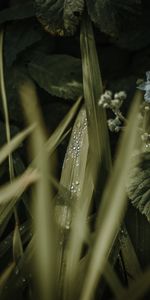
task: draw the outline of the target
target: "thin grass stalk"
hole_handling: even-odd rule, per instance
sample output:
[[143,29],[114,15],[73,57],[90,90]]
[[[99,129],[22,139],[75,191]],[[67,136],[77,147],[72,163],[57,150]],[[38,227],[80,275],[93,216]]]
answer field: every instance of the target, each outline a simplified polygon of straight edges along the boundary
[[55,294],[57,290],[55,289],[56,281],[56,258],[55,260],[56,250],[55,223],[53,214],[54,210],[52,202],[52,191],[51,186],[49,181],[49,177],[50,171],[52,167],[52,162],[50,168],[50,163],[48,157],[48,153],[45,145],[46,143],[46,136],[41,114],[38,106],[36,93],[34,85],[30,82],[27,82],[22,85],[19,90],[22,102],[22,104],[26,117],[28,124],[31,125],[33,121],[37,124],[36,128],[31,137],[31,151],[32,157],[37,157],[34,163],[39,171],[40,172],[40,176],[39,180],[34,189],[33,194],[33,205],[34,225],[33,223],[35,234],[35,268],[36,272],[35,276],[36,280],[36,287],[38,292],[36,296],[39,299],[46,300],[53,299]]
[[87,163],[87,167],[86,167],[84,180],[82,188],[82,192],[76,204],[74,211],[71,228],[70,236],[67,247],[67,259],[65,273],[65,294],[64,299],[77,299],[80,293],[80,290],[76,288],[78,279],[77,276],[79,269],[79,265],[83,246],[86,241],[87,244],[90,235],[87,221],[92,199],[93,191],[93,184],[90,172],[90,164]]
[[138,132],[137,128],[138,124],[138,119],[137,117],[139,109],[139,105],[141,98],[137,93],[129,117],[128,125],[123,135],[118,154],[112,174],[105,189],[98,215],[97,229],[97,233],[90,260],[87,275],[86,275],[80,300],[90,300],[95,290],[99,278],[101,278],[110,250],[115,239],[122,220],[126,211],[127,199],[125,191],[125,181],[127,177],[130,160],[130,158],[135,146],[135,144],[138,138]]
[[2,164],[2,163],[10,154],[11,153],[16,150],[16,149],[33,130],[34,130],[35,126],[33,125],[31,126],[19,133],[14,137],[10,140],[10,142],[6,144],[1,148],[0,153],[0,164]]
[[[2,30],[0,34],[0,85],[1,91],[2,101],[4,112],[5,119],[6,135],[7,142],[10,143],[11,138],[10,127],[9,119],[8,106],[6,93],[4,77],[4,73],[3,56],[3,47],[4,31]],[[19,224],[19,219],[16,206],[15,208],[14,206],[14,210],[15,224],[16,222],[15,229],[15,234],[17,231],[17,240],[15,237],[14,250],[16,253],[15,247],[17,247],[17,253],[19,250],[20,254],[18,255],[22,255],[23,253],[23,248],[21,240],[20,233],[18,228]],[[10,181],[11,183],[15,175],[14,170],[12,153],[9,153],[8,157],[9,171]],[[18,245],[15,244],[18,243]],[[19,247],[17,246],[20,245]]]
[[4,185],[0,190],[0,226],[4,221],[7,216],[12,209],[14,205],[15,205],[19,198],[29,185],[33,184],[34,183],[39,179],[39,173],[35,170],[31,169],[27,169],[22,175],[17,178],[15,178],[11,184],[9,183]]

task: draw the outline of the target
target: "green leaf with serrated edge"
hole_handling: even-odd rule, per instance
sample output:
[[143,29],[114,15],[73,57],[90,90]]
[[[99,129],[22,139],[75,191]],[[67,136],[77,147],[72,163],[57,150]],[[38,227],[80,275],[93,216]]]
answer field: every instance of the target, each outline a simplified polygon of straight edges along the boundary
[[150,152],[144,152],[136,155],[132,158],[130,167],[129,171],[129,175],[127,179],[127,190],[129,198],[134,207],[136,207],[142,214],[146,216],[147,219],[150,223]]
[[37,17],[45,29],[47,31],[51,33],[51,34],[63,36],[61,35],[73,35],[75,32],[79,23],[84,7],[84,0],[56,0],[55,2],[52,0],[46,1],[35,0],[36,8],[36,13]]

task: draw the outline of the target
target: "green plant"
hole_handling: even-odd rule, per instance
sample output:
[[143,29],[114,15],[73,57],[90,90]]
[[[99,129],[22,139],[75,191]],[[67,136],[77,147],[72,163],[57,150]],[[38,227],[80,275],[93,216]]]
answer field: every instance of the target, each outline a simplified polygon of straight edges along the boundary
[[[103,86],[91,21],[88,16],[84,16],[82,20],[80,38],[81,60],[64,55],[51,55],[40,49],[41,45],[31,48],[27,55],[30,60],[24,55],[20,64],[17,58],[19,50],[7,61],[5,72],[3,66],[3,31],[0,38],[1,56],[0,83],[7,134],[7,144],[0,150],[0,163],[8,158],[10,182],[1,187],[0,200],[0,232],[2,239],[0,256],[5,260],[0,279],[0,299],[9,299],[13,296],[18,299],[40,299],[44,300],[53,299],[79,299],[83,300],[96,299],[98,293],[98,299],[103,299],[106,285],[111,289],[107,297],[118,299],[139,299],[145,295],[149,288],[150,270],[142,271],[138,259],[124,223],[124,219],[127,207],[126,181],[130,166],[130,159],[136,148],[141,151],[142,146],[139,131],[139,122],[138,115],[142,98],[142,92],[136,92],[127,120],[127,125],[122,134],[115,161],[112,163],[110,143],[105,110],[97,104],[103,92]],[[40,107],[36,89],[31,78],[52,95],[66,99],[77,99],[61,123],[48,138]],[[10,72],[16,75],[15,79],[24,116],[28,127],[11,139],[11,127],[8,114],[9,103],[8,105],[6,94],[12,93],[16,94],[16,90],[5,88],[4,74],[7,79],[9,63],[11,66]],[[30,163],[19,173],[14,163],[14,150],[29,136],[28,154]],[[71,134],[63,163],[60,181],[55,178],[55,169],[57,165],[57,148],[68,136],[71,130]],[[127,287],[120,279],[115,269],[115,265],[118,258],[123,260],[125,266],[123,271],[127,276]],[[29,0],[27,4],[29,10],[22,12],[16,7],[18,19],[35,13]],[[8,237],[6,227],[13,213],[15,217],[15,223],[14,228]],[[20,220],[18,213],[19,202],[27,212],[24,222]],[[70,32],[70,14],[66,12],[64,22],[60,21]],[[3,19],[12,19],[14,12],[3,13]],[[23,49],[29,46],[26,39],[23,43]],[[32,185],[30,193],[25,193],[27,188]],[[5,44],[9,41],[6,28],[6,35]],[[41,38],[33,34],[35,39],[33,43]],[[73,129],[69,127],[74,118]],[[8,259],[9,249],[13,254]],[[95,16],[92,10],[90,16]],[[39,33],[44,36],[42,29]],[[89,0],[86,5],[90,7]],[[16,60],[15,66],[11,65]],[[78,23],[75,17],[75,25]],[[53,24],[54,30],[58,32]],[[58,80],[58,71],[60,76]]]

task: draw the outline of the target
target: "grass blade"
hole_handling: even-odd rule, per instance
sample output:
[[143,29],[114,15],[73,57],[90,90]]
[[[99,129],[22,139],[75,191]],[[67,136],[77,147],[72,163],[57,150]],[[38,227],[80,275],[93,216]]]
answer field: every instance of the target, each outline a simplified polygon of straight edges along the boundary
[[76,203],[78,203],[81,193],[84,180],[88,149],[88,145],[87,124],[85,108],[83,106],[79,112],[74,125],[69,143],[65,157],[60,180],[60,186],[57,197],[56,202],[57,203],[56,208],[58,212],[59,218],[59,224],[63,224],[60,229],[60,235],[59,240],[61,240],[61,245],[62,245],[59,249],[59,271],[60,285],[62,285],[64,281],[64,265],[66,270],[66,265],[68,261],[68,254],[66,259],[66,254],[69,250],[66,250],[66,240],[68,235],[67,231],[70,230],[70,223],[76,209]]
[[[5,32],[1,31],[0,36],[0,85],[2,100],[3,107],[5,120],[6,134],[7,143],[10,143],[11,138],[10,129],[9,117],[8,108],[7,98],[6,94],[4,76],[3,55],[3,37],[4,33]],[[14,176],[14,169],[12,153],[11,151],[8,155],[9,173],[10,178],[10,182],[13,180]],[[20,233],[18,230],[18,234],[15,237],[13,246],[17,248],[17,250],[19,245],[20,247],[20,251],[19,251],[22,255],[23,249],[21,241]],[[14,215],[16,224],[15,235],[18,228],[17,224],[19,224],[19,219],[16,206],[15,208],[14,206]],[[14,244],[16,244],[17,242],[17,245]],[[18,242],[17,241],[18,239]],[[15,255],[14,256],[15,258]]]
[[56,249],[55,245],[55,224],[53,212],[52,195],[52,191],[49,180],[50,168],[50,163],[48,157],[48,153],[45,145],[46,143],[46,136],[41,114],[38,106],[36,93],[34,85],[30,82],[26,82],[21,86],[19,91],[23,107],[26,117],[27,121],[29,125],[34,121],[37,125],[34,131],[31,136],[31,151],[33,158],[37,157],[34,164],[40,173],[40,177],[38,183],[35,187],[33,194],[33,208],[35,237],[35,257],[36,281],[37,295],[38,299],[46,300],[53,299],[56,280],[55,263],[56,263],[55,258]]
[[91,168],[95,169],[93,172],[97,174],[98,170],[98,166],[103,162],[103,181],[101,178],[101,184],[102,186],[111,167],[111,158],[109,140],[107,124],[106,117],[106,113],[104,109],[98,106],[98,101],[100,96],[103,92],[103,88],[96,48],[91,22],[89,18],[85,16],[82,22],[80,40],[82,61],[83,77],[83,82],[84,96],[87,113],[88,125],[89,142],[90,146],[91,157],[93,157]]
[[21,238],[19,228],[20,227],[16,224],[13,237],[13,257],[15,262],[17,262],[23,254],[23,247]]
[[24,174],[17,178],[13,180],[11,184],[9,183],[0,188],[0,224],[2,224],[5,219],[12,210],[15,204],[18,200],[21,195],[26,189],[30,185],[34,183],[39,179],[39,175],[36,170],[28,169]]
[[20,133],[15,136],[15,137],[10,140],[10,142],[6,144],[1,148],[0,153],[0,165],[10,154],[11,153],[21,144],[34,129],[36,127],[33,125],[28,128],[24,130]]
[[94,246],[91,255],[88,271],[85,280],[81,297],[81,300],[89,300],[93,294],[97,284],[98,280],[101,276],[103,272],[110,250],[111,249],[119,227],[124,215],[127,202],[126,198],[125,187],[125,179],[126,179],[129,166],[129,160],[134,149],[137,138],[137,129],[138,119],[137,117],[133,118],[133,116],[138,116],[139,105],[141,98],[138,93],[135,98],[134,104],[130,112],[129,118],[128,125],[123,135],[118,154],[113,171],[113,173],[110,177],[107,187],[104,192],[98,216],[97,233]]
[[75,103],[73,106],[64,118],[60,123],[56,129],[52,134],[50,138],[48,139],[47,144],[47,148],[49,152],[53,151],[55,150],[51,150],[57,147],[56,146],[61,137],[65,131],[67,127],[72,120],[76,113],[78,109],[82,99],[82,97],[80,97]]

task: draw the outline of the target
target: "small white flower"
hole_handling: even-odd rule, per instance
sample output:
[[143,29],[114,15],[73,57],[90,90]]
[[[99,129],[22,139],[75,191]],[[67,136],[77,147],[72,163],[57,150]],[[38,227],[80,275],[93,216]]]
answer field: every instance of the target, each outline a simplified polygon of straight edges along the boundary
[[103,108],[108,108],[109,106],[109,104],[108,103],[104,103],[103,106]]
[[106,96],[112,99],[112,92],[110,90],[106,90],[105,93]]
[[111,106],[116,109],[119,109],[120,108],[122,104],[122,100],[121,100],[118,98],[115,99],[111,101]]
[[115,93],[114,98],[116,99],[125,100],[127,97],[127,95],[125,91],[121,91],[117,93]]
[[121,128],[120,126],[116,126],[115,128],[115,132],[119,132]]
[[113,131],[117,132],[121,129],[120,128],[121,123],[118,117],[114,118],[116,119],[109,119],[108,122],[108,126],[110,130],[110,131],[115,132]]

